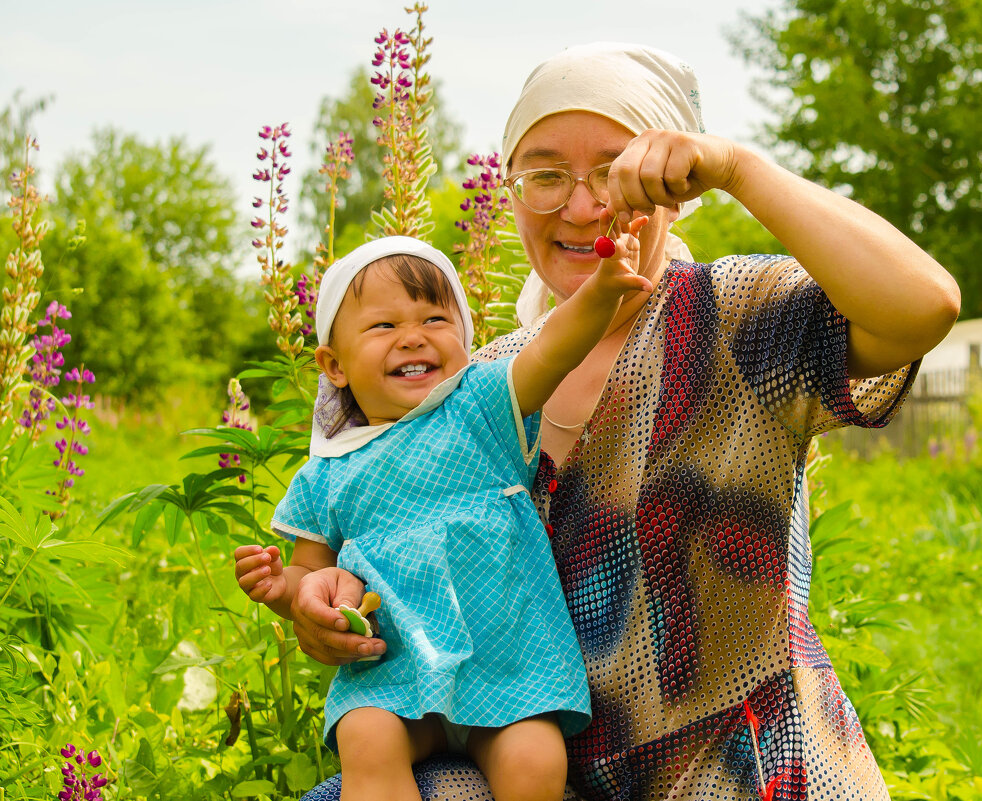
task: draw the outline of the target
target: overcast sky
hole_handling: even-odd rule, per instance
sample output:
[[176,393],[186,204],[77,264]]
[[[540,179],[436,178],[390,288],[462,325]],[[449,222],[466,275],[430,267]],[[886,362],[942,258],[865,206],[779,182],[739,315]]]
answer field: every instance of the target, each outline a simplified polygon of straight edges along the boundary
[[[152,142],[183,134],[194,145],[209,144],[215,162],[241,193],[243,214],[249,213],[258,126],[288,121],[292,124],[295,176],[314,161],[308,153],[311,130],[322,97],[343,93],[353,68],[370,65],[378,30],[411,27],[412,17],[403,10],[412,0],[160,0],[4,0],[0,36],[0,108],[20,89],[25,100],[53,94],[53,101],[37,121],[38,165],[48,171],[70,151],[87,147],[93,129],[109,125]],[[464,125],[464,143],[469,152],[488,152],[499,148],[501,128],[528,72],[540,61],[567,46],[596,40],[637,41],[676,53],[693,66],[701,82],[707,130],[747,143],[765,111],[748,95],[753,74],[727,42],[724,33],[739,26],[740,12],[758,15],[778,0],[632,0],[618,13],[599,0],[499,0],[493,4],[464,0],[431,0],[426,16],[427,32],[432,38],[430,72],[442,85],[442,97],[451,114]]]

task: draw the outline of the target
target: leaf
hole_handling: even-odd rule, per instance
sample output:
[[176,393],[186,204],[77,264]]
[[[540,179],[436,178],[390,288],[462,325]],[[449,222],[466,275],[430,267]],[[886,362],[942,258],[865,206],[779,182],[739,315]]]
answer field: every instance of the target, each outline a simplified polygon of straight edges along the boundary
[[316,767],[304,753],[294,753],[284,769],[288,787],[292,792],[303,792],[316,784],[317,776]]
[[276,786],[271,782],[266,780],[250,780],[237,784],[232,788],[231,793],[234,798],[243,798],[262,794],[271,795],[275,794],[276,790]]
[[166,534],[168,543],[172,546],[176,544],[182,527],[185,516],[183,511],[175,505],[169,505],[165,507],[163,514]]
[[48,539],[38,548],[39,552],[57,550],[57,554],[47,554],[63,558],[75,559],[83,562],[100,563],[111,561],[120,564],[126,563],[131,557],[130,552],[123,548],[94,540],[66,541]]

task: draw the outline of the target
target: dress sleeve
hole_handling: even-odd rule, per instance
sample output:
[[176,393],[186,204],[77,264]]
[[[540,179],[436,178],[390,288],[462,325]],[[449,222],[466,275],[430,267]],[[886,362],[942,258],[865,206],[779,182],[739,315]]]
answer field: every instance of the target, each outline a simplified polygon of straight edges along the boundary
[[325,544],[335,551],[340,549],[340,538],[330,510],[328,495],[328,480],[329,470],[324,459],[313,457],[293,477],[284,496],[276,507],[271,524],[273,532],[293,543],[298,537]]
[[491,432],[497,446],[504,449],[524,472],[535,466],[539,451],[540,439],[540,413],[536,413],[523,419],[515,392],[512,376],[513,358],[509,357],[490,362],[473,365],[466,375],[462,388],[461,402],[473,404],[478,410],[483,422]]
[[899,409],[915,377],[919,362],[879,377],[852,381],[847,374],[848,321],[834,308],[825,293],[794,259],[784,256],[732,256],[712,264],[712,276],[719,312],[720,334],[742,376],[763,406],[796,436],[807,437],[845,425],[883,427]]

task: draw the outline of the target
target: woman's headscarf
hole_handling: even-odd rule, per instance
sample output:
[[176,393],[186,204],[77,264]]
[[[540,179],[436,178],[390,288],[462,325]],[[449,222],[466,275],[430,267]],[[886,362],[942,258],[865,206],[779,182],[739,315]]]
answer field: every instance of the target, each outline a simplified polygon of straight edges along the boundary
[[[598,42],[569,48],[539,65],[529,76],[505,126],[502,148],[503,163],[508,165],[522,137],[539,121],[554,114],[570,111],[588,111],[608,118],[622,125],[636,135],[650,128],[704,133],[697,79],[691,68],[670,53],[635,44]],[[518,314],[520,322],[528,324],[546,309],[548,290],[533,271],[519,297]],[[665,253],[673,258],[692,259],[679,237],[670,234]],[[700,205],[698,199],[682,204],[680,218],[686,216]]]
[[[469,353],[473,339],[473,324],[465,292],[453,264],[447,256],[427,243],[406,236],[391,236],[371,241],[359,247],[330,266],[321,279],[316,310],[316,331],[319,345],[328,345],[333,324],[348,288],[357,274],[370,264],[390,256],[409,255],[420,257],[438,268],[447,279],[460,313],[464,330],[464,346]],[[339,390],[321,373],[311,435],[311,455],[318,455],[328,440],[327,435],[340,411]]]

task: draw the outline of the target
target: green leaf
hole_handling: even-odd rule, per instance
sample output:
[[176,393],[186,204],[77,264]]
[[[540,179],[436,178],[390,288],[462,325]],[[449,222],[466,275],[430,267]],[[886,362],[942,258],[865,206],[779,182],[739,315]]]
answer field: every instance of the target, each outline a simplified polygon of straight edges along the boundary
[[163,512],[166,535],[168,543],[172,546],[176,544],[185,518],[184,512],[176,506],[172,505],[167,505]]
[[276,786],[271,782],[266,780],[250,780],[237,784],[232,788],[231,793],[234,798],[243,798],[262,794],[271,795],[275,794],[276,790]]
[[316,767],[304,753],[294,753],[284,769],[288,787],[293,792],[303,792],[315,785],[317,778],[317,772]]

